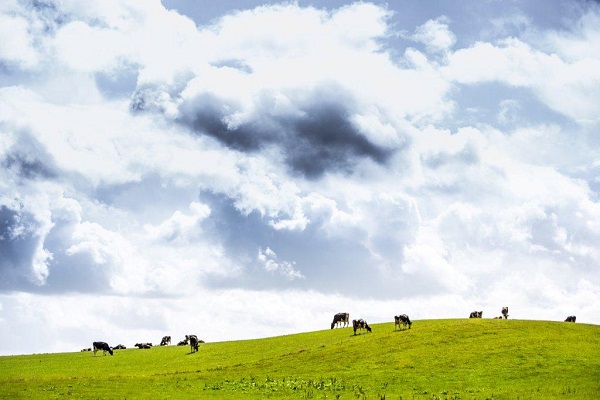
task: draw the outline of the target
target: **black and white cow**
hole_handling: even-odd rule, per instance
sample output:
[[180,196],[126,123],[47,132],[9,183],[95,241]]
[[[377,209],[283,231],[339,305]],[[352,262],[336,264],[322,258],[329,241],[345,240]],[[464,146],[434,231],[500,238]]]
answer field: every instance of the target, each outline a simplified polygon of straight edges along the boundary
[[369,332],[372,332],[372,330],[365,320],[361,319],[357,320],[353,320],[353,325],[354,335],[356,335],[357,330],[360,329],[365,329]]
[[568,316],[565,320],[565,322],[571,322],[575,323],[576,321],[576,316]]
[[409,318],[406,314],[401,314],[403,315],[396,316],[394,317],[395,321],[395,326],[394,328],[395,330],[397,325],[400,330],[400,325],[402,324],[405,330],[407,325],[410,330],[412,323]]
[[171,343],[171,336],[164,336],[161,341],[160,346],[164,346],[172,344]]
[[197,352],[199,345],[198,347],[199,342],[197,336],[195,335],[186,335],[186,340],[189,341],[190,346],[191,350],[191,353]]
[[126,346],[122,345],[124,344],[120,344],[118,345],[114,347],[113,346],[113,350],[119,350],[126,349]]
[[101,350],[103,351],[103,355],[107,355],[106,354],[107,351],[111,356],[113,355],[113,351],[110,347],[106,342],[93,342],[93,348],[94,356],[96,356],[97,351]]
[[331,329],[335,328],[333,327],[341,324],[344,328],[345,327],[349,325],[349,313],[337,313],[336,315],[335,313],[333,320],[331,324]]
[[501,310],[502,316],[505,318],[503,319],[508,319],[508,307],[502,307],[502,312]]
[[484,312],[480,311],[474,311],[470,314],[469,318],[482,318],[482,313]]
[[153,346],[152,343],[137,343],[136,342],[135,347],[138,347],[140,349],[149,349]]

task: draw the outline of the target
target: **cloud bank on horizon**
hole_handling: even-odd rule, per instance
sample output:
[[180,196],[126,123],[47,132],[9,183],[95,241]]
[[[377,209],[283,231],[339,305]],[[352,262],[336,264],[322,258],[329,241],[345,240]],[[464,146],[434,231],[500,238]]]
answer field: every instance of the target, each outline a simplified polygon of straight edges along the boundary
[[[164,334],[196,333],[207,340],[237,339],[327,328],[334,313],[342,310],[378,323],[402,312],[418,318],[463,317],[476,308],[494,317],[507,304],[515,318],[561,319],[574,313],[583,322],[600,323],[600,134],[600,7],[593,1],[544,3],[545,13],[539,14],[540,1],[445,5],[433,10],[413,1],[387,5],[376,2],[341,3],[330,8],[294,2],[215,11],[179,1],[52,1],[13,0],[0,5],[0,46],[0,331],[5,338],[20,332],[17,341],[0,343],[0,354],[76,350],[94,340],[114,342],[156,341]],[[54,339],[33,348],[28,340],[42,328]]]

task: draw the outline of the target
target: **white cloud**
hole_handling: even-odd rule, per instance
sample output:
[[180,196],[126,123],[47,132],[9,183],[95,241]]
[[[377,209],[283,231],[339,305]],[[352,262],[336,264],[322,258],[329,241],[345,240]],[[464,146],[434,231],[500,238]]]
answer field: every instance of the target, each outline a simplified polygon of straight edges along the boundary
[[28,32],[28,22],[23,18],[19,16],[0,15],[0,36],[6,38],[10,37],[10,40],[2,40],[0,43],[0,59],[10,64],[14,63],[19,67],[26,69],[34,67],[39,61],[39,56],[33,44],[33,38]]
[[[43,10],[21,1],[0,5],[0,20],[15,31],[14,41],[0,44],[1,73],[13,85],[0,88],[0,214],[0,236],[19,240],[0,240],[1,272],[11,278],[0,290],[15,292],[0,296],[4,320],[24,331],[45,323],[64,340],[54,342],[52,349],[71,350],[83,335],[101,335],[111,342],[152,340],[144,337],[200,332],[199,321],[211,320],[207,340],[238,338],[231,328],[240,323],[227,315],[243,315],[254,337],[329,327],[331,315],[342,310],[377,323],[404,311],[414,318],[458,317],[478,308],[493,316],[506,304],[515,317],[561,319],[570,314],[596,323],[599,274],[598,139],[593,135],[599,98],[596,13],[590,12],[561,30],[534,26],[536,19],[517,11],[496,30],[488,19],[475,32],[460,14],[417,21],[412,33],[397,35],[394,10],[360,2],[329,10],[291,4],[267,5],[219,17],[203,27],[157,2],[67,1]],[[129,311],[130,319],[113,312],[99,320],[97,333],[85,328],[103,304]],[[51,321],[51,315],[67,318],[58,305],[64,302],[66,311],[85,302],[88,309],[61,326]],[[192,302],[204,303],[197,320],[183,318]],[[366,293],[360,300],[350,296],[359,283]],[[156,297],[142,308],[136,296]],[[478,109],[465,124],[467,108]],[[334,286],[340,295],[319,293]],[[423,52],[407,46],[416,43],[425,45]],[[108,79],[119,95],[108,94]],[[62,335],[67,328],[78,335]]]
[[430,20],[416,29],[412,39],[416,41],[421,42],[425,45],[428,51],[432,53],[448,53],[456,42],[456,36],[450,31],[447,18],[442,17],[435,20]]
[[521,108],[521,106],[519,102],[515,100],[510,99],[502,101],[500,105],[500,109],[497,117],[500,124],[504,124],[515,123],[517,118],[515,115]]
[[120,55],[118,50],[123,39],[117,32],[107,29],[95,29],[80,21],[75,21],[60,29],[56,37],[57,56],[73,69],[89,72],[101,70],[109,70],[115,67],[113,63],[117,62]]
[[258,255],[258,260],[262,263],[265,270],[272,273],[277,272],[285,277],[290,280],[299,279],[304,277],[301,272],[294,269],[295,263],[283,260],[279,261],[276,253],[267,246],[266,250],[262,250],[262,248],[259,248]]
[[463,84],[473,84],[485,82],[500,82],[512,86],[529,88],[550,108],[580,123],[598,123],[597,116],[593,105],[600,97],[600,59],[588,58],[572,62],[561,59],[558,55],[544,53],[517,39],[505,39],[497,45],[489,43],[478,43],[469,48],[457,50],[448,57],[448,65],[441,71],[450,79]]
[[586,13],[572,26],[570,30],[558,30],[547,32],[540,40],[552,49],[556,51],[570,63],[585,60],[600,59],[600,30],[599,26],[600,20],[600,11],[596,9],[596,12],[590,12]]
[[158,240],[171,242],[178,241],[186,242],[194,238],[195,231],[199,230],[199,224],[210,215],[210,208],[204,204],[198,202],[194,202],[189,205],[190,214],[186,215],[178,210],[167,220],[163,221],[160,225],[156,226],[148,225],[145,228],[151,238]]

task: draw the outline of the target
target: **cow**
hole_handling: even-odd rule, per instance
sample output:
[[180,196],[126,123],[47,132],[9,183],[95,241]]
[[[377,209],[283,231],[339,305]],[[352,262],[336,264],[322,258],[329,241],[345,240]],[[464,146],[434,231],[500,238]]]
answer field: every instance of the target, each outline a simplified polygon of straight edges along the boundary
[[502,307],[502,312],[501,310],[502,316],[505,318],[503,319],[508,319],[508,307]]
[[405,330],[407,325],[410,330],[412,323],[409,318],[406,314],[401,314],[403,315],[396,316],[394,317],[395,321],[395,326],[394,328],[395,330],[397,325],[399,329],[401,324],[402,324]]
[[572,315],[574,316],[568,316],[565,320],[565,322],[571,322],[575,323],[576,321],[576,316]]
[[164,346],[172,344],[171,343],[171,336],[164,336],[161,341],[160,346]]
[[113,346],[113,350],[117,350],[126,349],[126,346],[122,345],[124,344],[120,344],[118,345],[114,347]]
[[183,341],[178,342],[177,346],[187,346],[188,344],[187,338],[186,340],[181,340]]
[[356,331],[359,329],[365,329],[369,332],[372,332],[372,330],[365,320],[361,319],[357,320],[353,320],[353,325],[354,335],[356,335]]
[[113,355],[113,351],[110,347],[106,342],[93,342],[93,348],[94,356],[96,356],[97,351],[101,350],[103,351],[103,355],[107,355],[106,354],[107,351],[111,356]]
[[198,350],[198,346],[199,342],[197,336],[195,335],[186,335],[186,340],[189,341],[190,346],[191,350],[191,353],[197,352]]
[[482,318],[482,313],[484,312],[480,311],[474,311],[470,314],[469,318]]
[[140,349],[149,349],[153,346],[152,343],[137,343],[136,342],[135,347],[138,347]]
[[331,329],[332,329],[339,324],[343,325],[343,327],[345,327],[349,325],[349,313],[337,313],[336,315],[335,313],[333,320],[331,324]]

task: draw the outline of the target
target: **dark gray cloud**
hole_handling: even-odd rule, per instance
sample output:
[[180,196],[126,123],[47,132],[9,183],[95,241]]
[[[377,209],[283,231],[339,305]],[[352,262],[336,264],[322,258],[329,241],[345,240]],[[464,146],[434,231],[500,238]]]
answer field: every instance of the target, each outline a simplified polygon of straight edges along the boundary
[[7,155],[2,163],[2,167],[9,169],[14,170],[19,177],[26,179],[31,179],[42,178],[47,179],[55,177],[56,175],[52,169],[48,168],[46,164],[37,158],[31,158],[27,155],[19,152]]
[[18,178],[26,180],[39,179],[46,180],[58,177],[58,171],[53,158],[47,151],[43,145],[29,133],[23,132],[19,134],[15,143],[6,153],[1,160],[0,165],[5,169],[13,172]]
[[[243,152],[254,152],[273,146],[279,148],[290,171],[310,179],[315,179],[330,171],[339,172],[351,172],[358,160],[367,159],[382,165],[388,160],[394,150],[376,144],[368,140],[351,121],[353,105],[350,95],[339,88],[324,87],[305,97],[295,101],[296,111],[288,114],[277,114],[272,111],[272,101],[266,97],[261,100],[256,111],[249,120],[237,125],[227,124],[228,117],[239,109],[239,105],[224,100],[213,94],[203,93],[185,102],[180,108],[182,115],[180,122],[190,127],[197,134],[212,137],[228,147]],[[146,103],[143,99],[137,103]]]
[[184,103],[181,108],[183,116],[179,121],[189,126],[198,134],[206,135],[214,138],[231,148],[242,151],[254,151],[258,150],[265,144],[275,141],[277,133],[267,126],[266,121],[262,121],[246,124],[236,129],[230,129],[225,121],[226,117],[239,107],[238,105],[225,101],[214,94],[204,93],[195,97],[192,101]]
[[349,111],[342,106],[334,103],[317,104],[316,103],[306,109],[303,117],[290,121],[291,131],[295,134],[288,136],[284,147],[286,151],[286,160],[295,172],[299,172],[310,178],[318,177],[329,170],[340,171],[351,170],[357,159],[366,158],[381,164],[385,162],[391,154],[391,150],[383,148],[372,143],[357,130],[349,120]]

